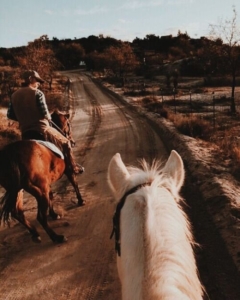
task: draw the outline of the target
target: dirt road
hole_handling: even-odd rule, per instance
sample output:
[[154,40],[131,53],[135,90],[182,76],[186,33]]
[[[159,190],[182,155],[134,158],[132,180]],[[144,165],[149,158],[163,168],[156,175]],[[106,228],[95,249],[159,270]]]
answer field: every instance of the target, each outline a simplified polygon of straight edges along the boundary
[[37,245],[32,242],[29,234],[20,224],[13,222],[10,228],[1,228],[0,235],[0,299],[27,299],[31,300],[40,299],[77,299],[116,300],[120,299],[120,286],[118,280],[115,261],[114,242],[109,239],[112,227],[112,217],[115,206],[106,182],[107,166],[112,156],[117,152],[121,153],[123,160],[128,164],[136,164],[137,159],[144,157],[151,159],[156,157],[166,159],[167,153],[162,142],[158,136],[144,120],[118,103],[98,89],[88,77],[81,76],[82,81],[79,81],[79,75],[70,72],[72,95],[71,105],[74,109],[73,122],[74,137],[77,144],[74,151],[77,161],[84,165],[86,172],[78,177],[79,186],[86,203],[85,207],[77,207],[75,193],[65,177],[54,186],[56,208],[64,215],[60,221],[50,221],[51,225],[57,232],[66,234],[69,242],[59,245],[54,245],[36,221],[36,201],[30,196],[25,194],[25,202],[26,216],[35,222],[41,233],[42,243]]

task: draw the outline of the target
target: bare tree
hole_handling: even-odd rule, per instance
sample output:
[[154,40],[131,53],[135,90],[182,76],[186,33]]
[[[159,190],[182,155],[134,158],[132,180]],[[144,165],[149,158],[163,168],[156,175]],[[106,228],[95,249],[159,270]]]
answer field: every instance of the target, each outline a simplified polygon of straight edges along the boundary
[[231,88],[232,88],[231,97],[231,112],[236,113],[235,97],[235,93],[236,79],[237,73],[240,67],[240,29],[237,23],[237,13],[234,5],[233,7],[233,15],[232,19],[225,19],[227,20],[220,19],[218,25],[210,25],[211,31],[210,30],[211,39],[216,42],[214,45],[214,51],[219,59],[225,66],[231,75],[232,79]]

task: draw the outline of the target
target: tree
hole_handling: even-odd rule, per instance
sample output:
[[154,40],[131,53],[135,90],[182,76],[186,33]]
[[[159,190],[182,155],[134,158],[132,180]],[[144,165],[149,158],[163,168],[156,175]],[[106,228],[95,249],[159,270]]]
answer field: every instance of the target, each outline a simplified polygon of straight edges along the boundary
[[215,42],[213,48],[212,46],[214,56],[218,58],[218,62],[220,62],[222,67],[228,71],[232,78],[231,85],[231,113],[236,113],[235,98],[235,91],[237,71],[239,70],[240,66],[240,29],[237,24],[237,13],[235,8],[233,5],[233,15],[232,19],[227,19],[225,20],[221,19],[217,25],[210,25],[211,29],[210,33],[211,35],[211,39]]
[[70,42],[72,43],[60,43],[56,49],[56,55],[58,59],[62,64],[65,68],[70,69],[74,68],[78,68],[79,66],[80,61],[85,59],[85,51],[83,47],[79,43],[75,42]]
[[108,68],[116,75],[114,76],[121,77],[123,80],[126,74],[126,73],[134,71],[138,64],[138,61],[136,57],[130,44],[128,43],[124,43],[124,42],[118,47],[114,47],[112,46],[105,50],[104,53],[106,68]]
[[34,40],[33,42],[29,42],[27,47],[24,48],[21,54],[15,57],[21,70],[35,70],[40,73],[43,78],[47,81],[49,85],[49,89],[51,89],[53,74],[54,71],[60,68],[60,64],[55,57],[55,55],[49,44],[49,40],[47,35],[44,35],[39,38]]

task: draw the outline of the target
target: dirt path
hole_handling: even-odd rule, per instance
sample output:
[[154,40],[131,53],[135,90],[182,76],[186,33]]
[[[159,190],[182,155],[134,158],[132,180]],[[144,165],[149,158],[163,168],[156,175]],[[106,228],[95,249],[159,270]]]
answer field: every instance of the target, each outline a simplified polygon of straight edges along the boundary
[[[60,181],[54,186],[56,208],[63,213],[63,218],[58,221],[51,221],[51,226],[68,237],[68,243],[54,246],[37,222],[36,224],[40,231],[43,242],[39,245],[33,243],[27,231],[17,223],[12,223],[11,228],[1,228],[0,235],[0,299],[59,299],[93,299],[116,300],[120,299],[120,288],[116,270],[114,243],[109,237],[112,227],[112,217],[115,207],[106,180],[106,173],[108,164],[113,154],[120,152],[126,164],[136,164],[138,158],[146,157],[150,159],[154,157],[166,159],[167,153],[164,146],[158,136],[144,120],[134,113],[127,111],[125,107],[118,103],[117,105],[98,88],[94,84],[87,76],[81,76],[83,81],[78,80],[79,75],[72,73],[71,78],[75,112],[73,120],[74,135],[77,145],[74,151],[77,159],[86,168],[86,172],[77,178],[83,196],[87,203],[85,207],[80,208],[76,206],[74,191],[65,178]],[[28,218],[34,221],[36,217],[36,203],[32,197],[25,195],[25,207]]]

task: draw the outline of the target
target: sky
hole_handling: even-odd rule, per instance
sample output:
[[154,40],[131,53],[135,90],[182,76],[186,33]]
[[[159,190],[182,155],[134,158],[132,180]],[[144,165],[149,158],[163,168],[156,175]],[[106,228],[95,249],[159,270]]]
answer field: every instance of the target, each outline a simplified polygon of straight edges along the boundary
[[210,29],[210,25],[219,24],[220,19],[227,20],[231,20],[233,16],[233,5],[237,12],[237,19],[240,23],[240,0],[119,0],[28,0],[0,0],[0,47],[9,48],[13,47],[24,46],[43,35],[47,35],[50,40],[54,37],[60,39],[72,39],[86,37],[93,35],[98,36],[100,35],[107,36],[124,41],[131,41],[137,37],[142,39],[149,34],[153,34],[160,37],[171,34],[176,37],[179,31],[186,33],[192,38],[198,38],[202,36],[209,37]]

